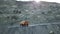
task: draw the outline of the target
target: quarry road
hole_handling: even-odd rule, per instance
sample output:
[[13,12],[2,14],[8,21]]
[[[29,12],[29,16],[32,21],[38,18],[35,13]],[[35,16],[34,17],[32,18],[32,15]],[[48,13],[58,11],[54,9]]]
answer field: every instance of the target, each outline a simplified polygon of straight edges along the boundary
[[[22,27],[19,25],[7,26],[2,29],[1,27],[0,34],[49,34],[50,31],[52,31],[56,34],[59,34],[60,32],[59,27],[60,29],[60,22],[57,22],[53,23],[46,23],[36,24],[32,24],[27,27]],[[57,33],[57,31],[58,31],[58,32]]]
[[[51,25],[56,24],[60,24],[60,22],[56,22],[52,23],[46,23],[36,24],[32,24],[27,27],[30,27],[42,25],[47,25],[51,24],[49,25],[53,24]],[[20,27],[20,25],[14,25],[12,26],[8,26],[8,28]]]

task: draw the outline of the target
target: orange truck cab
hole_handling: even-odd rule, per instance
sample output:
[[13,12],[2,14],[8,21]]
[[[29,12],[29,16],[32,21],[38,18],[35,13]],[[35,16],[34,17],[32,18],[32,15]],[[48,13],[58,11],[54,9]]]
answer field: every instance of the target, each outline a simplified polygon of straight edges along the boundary
[[29,22],[27,21],[21,21],[20,24],[22,26],[28,26]]

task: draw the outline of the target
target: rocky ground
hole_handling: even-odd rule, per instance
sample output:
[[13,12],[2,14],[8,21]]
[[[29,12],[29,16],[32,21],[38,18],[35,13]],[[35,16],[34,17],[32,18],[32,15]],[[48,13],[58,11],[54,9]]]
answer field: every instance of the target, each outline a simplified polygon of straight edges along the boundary
[[[37,33],[39,34],[40,32],[41,34],[48,34],[48,33],[50,30],[53,30],[55,32],[55,34],[59,34],[60,33],[59,27],[60,28],[60,25],[59,24],[53,25],[52,26],[49,25],[49,26],[47,25],[46,27],[45,25],[42,25],[42,26],[34,26],[34,27],[31,26],[30,28],[26,28],[24,29],[24,28],[21,30],[19,26],[19,22],[21,22],[22,20],[28,20],[30,23],[29,24],[40,24],[43,23],[44,24],[44,23],[57,23],[60,22],[60,3],[55,3],[55,2],[44,2],[44,1],[41,1],[42,2],[36,3],[37,2],[31,1],[31,2],[21,2],[21,1],[5,1],[3,2],[3,1],[1,1],[2,2],[2,4],[0,3],[0,34],[11,34],[12,33],[12,34],[17,34],[17,33],[20,34],[21,33],[21,34],[24,34],[25,33],[27,34],[30,33],[30,34],[37,34]],[[15,27],[8,28],[8,25],[10,27],[10,26],[15,26],[15,25],[18,25],[18,26]],[[25,31],[24,33],[22,33],[22,30]],[[27,31],[24,30],[27,29]],[[36,30],[36,33],[35,33],[35,30]],[[15,31],[17,32],[15,33]],[[57,33],[57,31],[59,32]],[[28,32],[28,33],[25,32]],[[55,27],[55,26],[57,26]],[[49,29],[49,28],[51,28]],[[32,30],[30,31],[30,30]],[[12,3],[13,3],[13,4]],[[48,27],[47,26],[48,26]],[[58,28],[58,29],[57,29]],[[47,30],[48,29],[48,30]],[[16,30],[17,30],[17,31]],[[42,31],[42,32],[41,31]],[[4,32],[4,33],[3,33]]]

